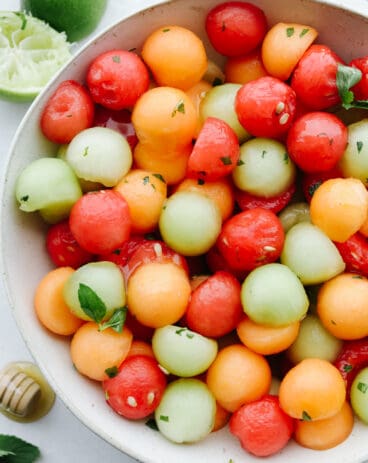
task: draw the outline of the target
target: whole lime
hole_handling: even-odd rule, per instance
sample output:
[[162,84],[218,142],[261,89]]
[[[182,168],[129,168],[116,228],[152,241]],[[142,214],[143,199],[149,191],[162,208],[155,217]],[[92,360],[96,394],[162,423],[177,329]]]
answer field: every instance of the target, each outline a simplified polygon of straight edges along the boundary
[[106,8],[107,0],[21,0],[21,8],[32,14],[32,15],[45,21],[58,31],[65,31],[67,37],[70,42],[74,42],[80,40],[88,35],[95,29],[101,18]]

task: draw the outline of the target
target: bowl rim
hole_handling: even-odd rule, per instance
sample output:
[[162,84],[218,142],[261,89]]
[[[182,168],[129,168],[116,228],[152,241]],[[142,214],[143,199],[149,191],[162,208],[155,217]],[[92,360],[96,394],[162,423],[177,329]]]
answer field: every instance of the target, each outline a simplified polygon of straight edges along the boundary
[[[106,435],[101,435],[100,430],[96,429],[94,425],[87,424],[77,408],[70,404],[64,396],[61,387],[55,383],[53,376],[49,373],[48,369],[44,362],[36,356],[24,330],[21,328],[21,324],[15,309],[15,304],[10,291],[9,278],[5,261],[5,254],[3,251],[4,241],[2,237],[4,233],[4,226],[1,219],[3,215],[4,207],[4,200],[9,168],[15,147],[20,134],[29,120],[32,116],[34,108],[38,106],[39,102],[49,90],[53,87],[60,76],[65,70],[72,66],[72,62],[85,52],[94,42],[101,40],[106,35],[119,25],[133,17],[148,14],[151,10],[162,7],[166,4],[181,2],[185,0],[152,0],[152,4],[148,6],[137,6],[134,12],[130,11],[123,14],[116,20],[88,39],[57,72],[32,102],[23,117],[14,134],[3,163],[3,167],[0,177],[0,197],[1,201],[0,220],[0,240],[1,252],[0,263],[1,275],[4,289],[11,311],[23,340],[29,352],[39,366],[42,372],[63,403],[65,407],[69,410],[77,417],[80,422],[96,435],[133,458],[137,459],[138,457],[128,445],[117,447]],[[368,20],[368,0],[354,0],[354,4],[347,0],[308,0],[308,2],[326,5],[332,8],[343,10]],[[218,0],[218,3],[222,3],[222,0]]]

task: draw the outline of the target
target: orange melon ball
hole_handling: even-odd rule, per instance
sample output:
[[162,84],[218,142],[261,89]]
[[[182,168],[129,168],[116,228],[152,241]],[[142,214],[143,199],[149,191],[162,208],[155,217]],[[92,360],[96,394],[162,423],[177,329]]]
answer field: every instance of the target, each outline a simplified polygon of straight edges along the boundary
[[142,50],[142,58],[150,69],[157,83],[162,86],[170,86],[186,90],[201,80],[207,69],[207,57],[204,45],[200,38],[193,32],[185,27],[168,25],[161,27],[150,34],[144,42]]
[[360,180],[353,178],[334,178],[326,181],[321,184],[313,194],[310,205],[310,211],[311,221],[321,229],[332,241],[343,242],[359,230],[367,219],[368,205],[368,193],[364,185]]
[[244,84],[261,77],[268,75],[268,74],[263,65],[260,50],[256,50],[246,55],[231,57],[227,59],[224,70],[225,72],[225,81],[231,83]]
[[282,80],[287,80],[291,74],[298,62],[304,53],[318,36],[317,30],[310,26],[294,23],[284,23],[280,22],[271,27],[267,33],[262,43],[262,58],[265,68],[269,74]]
[[289,416],[306,421],[311,421],[329,418],[337,414],[341,409],[345,401],[346,395],[346,390],[344,381],[338,369],[329,362],[325,360],[313,358],[303,360],[287,372],[281,382],[279,392],[279,398],[281,407]]
[[261,325],[254,322],[248,318],[244,318],[237,326],[237,333],[242,343],[255,352],[264,355],[269,355],[278,353],[288,348],[296,339],[299,332],[300,322],[296,322],[282,327],[276,327]]
[[93,322],[87,322],[80,327],[75,333],[71,341],[70,347],[71,359],[77,371],[91,379],[98,381],[109,379],[106,370],[119,368],[119,366],[127,356],[129,352],[133,338],[131,331],[124,326],[123,331],[119,333],[110,328],[100,331],[97,323]]
[[153,231],[157,226],[161,211],[163,205],[167,195],[167,186],[163,176],[149,171],[138,169],[132,169],[128,174],[124,176],[114,188],[118,192],[124,197],[128,204],[130,213],[131,221],[132,231],[138,233],[145,233]]
[[212,89],[212,85],[208,82],[204,80],[201,80],[193,86],[186,91],[186,93],[190,98],[197,112],[198,123],[198,127],[195,136],[196,139],[198,135],[203,124],[203,122],[199,116],[200,114],[200,105],[207,92]]
[[42,278],[37,287],[34,298],[34,305],[36,314],[41,323],[50,331],[56,334],[67,336],[72,334],[81,326],[84,321],[74,315],[70,310],[64,300],[63,293],[64,284],[75,270],[70,267],[59,267],[49,272]]
[[127,299],[129,310],[136,319],[142,324],[153,328],[157,328],[175,323],[184,315],[189,299],[191,292],[190,282],[187,273],[180,267],[173,263],[158,263],[154,262],[140,265],[135,271],[128,280]]
[[138,143],[136,146],[133,154],[135,166],[139,169],[147,170],[153,172],[162,176],[167,185],[173,185],[183,180],[186,174],[188,160],[193,147],[191,143],[182,147],[177,147],[173,149],[166,149],[157,144],[145,143]]
[[128,357],[136,355],[143,355],[155,358],[151,344],[142,340],[137,339],[133,339],[128,353],[127,356]]
[[333,335],[337,338],[345,340],[350,340],[359,339],[368,335],[368,281],[365,277],[352,273],[343,273],[329,280],[323,284],[318,293],[317,300],[317,313],[324,327]]
[[315,421],[304,421],[298,420],[295,422],[296,426],[294,434],[294,438],[298,444],[304,447],[315,450],[326,450],[337,446],[348,438],[352,431],[354,423],[354,418],[352,410],[348,402],[345,402],[341,410],[335,415],[326,419]]
[[198,120],[197,111],[194,106],[190,97],[182,90],[170,87],[156,87],[144,93],[134,107],[131,118],[138,138],[140,142],[158,143],[161,148],[167,149],[186,145],[192,141],[198,129]]
[[218,354],[214,361],[208,369],[206,380],[208,386],[214,395],[218,403],[226,410],[232,412],[238,409],[241,405],[258,399],[268,392],[271,384],[271,371],[267,361],[264,357],[252,351],[241,344],[234,344],[223,348]]
[[231,413],[225,409],[217,402],[216,403],[216,408],[215,421],[214,426],[211,432],[215,432],[221,429],[227,425],[231,416]]

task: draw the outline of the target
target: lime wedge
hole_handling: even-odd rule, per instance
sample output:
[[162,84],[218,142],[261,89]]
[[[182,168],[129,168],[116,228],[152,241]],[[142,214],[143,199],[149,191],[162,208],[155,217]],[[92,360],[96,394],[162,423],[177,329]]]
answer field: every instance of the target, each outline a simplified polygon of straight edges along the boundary
[[0,98],[20,102],[31,101],[44,87],[50,79],[71,56],[70,45],[67,41],[65,33],[59,33],[43,21],[22,12],[8,12],[0,11]]

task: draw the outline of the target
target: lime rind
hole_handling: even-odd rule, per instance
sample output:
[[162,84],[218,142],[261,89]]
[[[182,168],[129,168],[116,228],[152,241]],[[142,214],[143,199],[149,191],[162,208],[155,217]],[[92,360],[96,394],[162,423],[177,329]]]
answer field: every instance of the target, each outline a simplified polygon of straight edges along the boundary
[[0,11],[0,97],[10,100],[20,102],[31,101],[45,86],[51,78],[71,57],[70,49],[71,45],[66,39],[66,35],[55,30],[45,22],[22,12],[8,12]]

